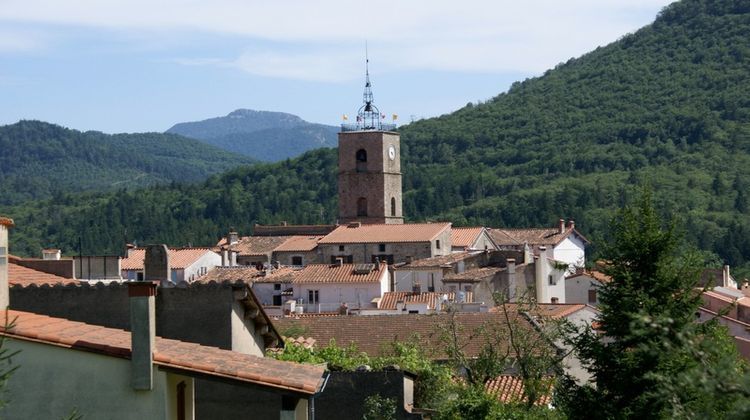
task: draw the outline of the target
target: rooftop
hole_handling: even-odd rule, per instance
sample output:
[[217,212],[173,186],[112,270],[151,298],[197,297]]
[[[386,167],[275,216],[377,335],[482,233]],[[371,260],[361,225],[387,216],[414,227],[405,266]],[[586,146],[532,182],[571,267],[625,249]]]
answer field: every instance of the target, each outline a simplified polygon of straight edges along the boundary
[[457,248],[467,248],[474,244],[478,238],[485,228],[481,227],[453,227],[451,233],[451,243],[452,247]]
[[611,281],[611,277],[599,271],[595,270],[586,270],[584,271],[576,272],[576,273],[566,278],[566,280],[577,278],[583,276],[587,276],[596,280],[602,283],[607,283]]
[[[189,248],[168,248],[169,265],[173,269],[183,269],[188,267],[199,259],[208,252],[213,252],[211,248],[203,247],[193,247]],[[128,251],[129,255],[125,257],[121,260],[121,270],[143,270],[146,248],[133,248]]]
[[73,279],[46,273],[19,265],[13,263],[11,258],[10,264],[8,264],[8,281],[10,286],[18,285],[24,287],[32,285],[40,286],[47,285],[59,285],[80,284],[80,281]]
[[463,252],[459,252],[422,259],[417,259],[399,266],[395,268],[405,270],[420,268],[437,268],[455,263],[472,257],[478,254],[476,252],[472,253],[472,252],[465,251]]
[[428,242],[434,239],[443,232],[451,227],[451,223],[425,223],[403,224],[352,224],[340,226],[318,242],[321,244],[373,243],[403,243]]
[[[429,309],[434,310],[438,302],[439,302],[445,294],[449,302],[456,300],[455,292],[440,293],[438,292],[429,292],[417,293],[402,291],[397,291],[395,292],[385,292],[381,298],[378,309],[391,310],[396,310],[396,303],[400,301],[406,303],[426,303]],[[472,292],[464,292],[465,302],[469,303],[473,302],[473,296]]]
[[266,270],[258,270],[252,266],[238,266],[234,267],[216,267],[210,270],[204,275],[196,279],[196,283],[209,283],[213,281],[217,283],[230,282],[232,283],[240,281],[249,284],[256,282],[272,282],[276,283],[291,282],[295,275],[300,270],[294,270],[287,267],[282,267],[278,269]]
[[[289,236],[249,236],[240,238],[238,242],[228,246],[229,250],[236,251],[241,256],[264,256],[269,254],[291,237]],[[223,239],[216,245],[221,246],[227,245],[226,239]]]
[[293,282],[298,284],[321,283],[379,283],[384,275],[387,275],[387,262],[381,262],[379,266],[375,264],[341,264],[340,266],[336,264],[311,264],[298,271],[295,276]]
[[311,251],[317,248],[318,242],[324,236],[302,236],[298,235],[296,236],[287,237],[289,238],[273,250],[277,252],[304,252]]
[[2,225],[8,227],[12,227],[14,226],[14,222],[12,219],[5,217],[0,216],[0,225]]
[[[525,401],[523,380],[520,376],[504,374],[490,380],[485,383],[485,389],[488,393],[497,397],[499,401],[506,403],[511,402],[521,402]],[[546,392],[542,395],[537,404],[542,405],[546,405],[550,403],[552,398],[552,388],[555,381],[550,377]]]
[[485,278],[496,275],[498,273],[506,270],[506,267],[484,267],[482,268],[473,269],[460,273],[449,273],[443,277],[443,282],[457,282],[480,281]]
[[590,242],[573,227],[568,227],[561,232],[559,228],[537,228],[515,229],[489,229],[490,236],[498,246],[514,246],[526,244],[532,245],[556,245],[572,234],[576,234],[580,238],[586,243]]
[[[265,387],[311,395],[319,390],[323,382],[324,367],[279,361],[273,359],[249,355],[197,344],[157,337],[155,343],[154,364],[187,372],[191,372],[256,384]],[[10,320],[14,325],[7,330],[0,325],[0,334],[16,339],[35,342],[122,358],[129,358],[131,351],[130,332],[31,313],[11,310],[7,312],[7,320],[4,314],[2,321]]]

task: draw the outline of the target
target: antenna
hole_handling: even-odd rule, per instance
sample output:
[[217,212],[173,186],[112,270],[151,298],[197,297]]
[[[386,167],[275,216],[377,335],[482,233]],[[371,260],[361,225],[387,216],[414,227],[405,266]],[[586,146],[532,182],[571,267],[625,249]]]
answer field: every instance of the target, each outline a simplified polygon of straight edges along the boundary
[[366,39],[365,44],[365,56],[366,60],[365,77],[365,85],[363,95],[363,104],[358,111],[356,124],[342,124],[342,131],[380,130],[395,130],[396,124],[384,124],[381,120],[385,118],[385,115],[380,113],[378,109],[374,104],[374,99],[372,91],[372,86],[369,74],[369,52],[368,43]]

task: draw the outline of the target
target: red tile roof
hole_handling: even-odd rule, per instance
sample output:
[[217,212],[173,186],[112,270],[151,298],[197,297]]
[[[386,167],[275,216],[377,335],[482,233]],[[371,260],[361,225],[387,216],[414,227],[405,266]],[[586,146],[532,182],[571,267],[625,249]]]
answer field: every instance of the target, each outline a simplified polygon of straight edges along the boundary
[[578,272],[572,275],[567,277],[566,280],[576,278],[582,276],[586,276],[590,277],[599,282],[603,284],[611,281],[611,277],[599,271],[595,270],[585,270],[587,271]]
[[498,273],[507,269],[504,267],[484,267],[475,269],[468,270],[461,273],[450,273],[444,276],[442,281],[445,282],[470,282],[468,281],[478,282],[485,278],[496,275]]
[[[323,383],[324,367],[279,361],[273,359],[249,355],[202,345],[157,337],[155,343],[154,364],[162,366],[250,383],[270,388],[292,391],[310,395],[316,393]],[[93,352],[116,357],[130,358],[130,335],[128,331],[98,326],[21,311],[8,311],[8,320],[13,320],[14,326],[7,330],[0,324],[0,334],[21,340],[38,342],[73,349]],[[0,322],[4,325],[5,315],[0,315]]]
[[453,227],[451,233],[451,243],[452,247],[457,248],[467,248],[474,244],[484,229],[483,227],[461,227],[459,228]]
[[63,277],[39,271],[19,265],[15,264],[11,262],[8,266],[8,281],[10,286],[17,285],[21,286],[38,285],[36,286],[61,284],[65,285],[72,284],[80,284],[80,281],[70,278]]
[[[392,310],[396,309],[396,303],[400,301],[407,303],[427,303],[429,309],[434,310],[438,301],[446,294],[448,301],[455,301],[455,293],[453,292],[442,293],[434,292],[429,292],[417,293],[402,291],[397,291],[395,292],[388,292],[384,293],[378,305],[378,309]],[[473,302],[473,296],[472,292],[465,292],[465,301],[469,303]]]
[[[522,402],[526,400],[524,393],[524,386],[522,378],[518,376],[504,374],[488,381],[485,385],[485,389],[488,393],[496,396],[498,400],[505,403],[512,402]],[[541,405],[546,405],[550,403],[552,398],[552,391],[554,382],[553,378],[546,378],[546,391],[539,399],[536,404]]]
[[446,255],[441,255],[433,257],[413,260],[411,263],[406,263],[395,268],[398,270],[420,269],[425,268],[439,268],[445,265],[449,265],[476,256],[476,252],[473,253],[465,251],[466,252],[457,252]]
[[[555,304],[537,303],[531,310],[535,315],[557,319],[566,317],[574,313],[587,307],[587,304]],[[500,306],[490,307],[488,311],[492,313],[501,313],[503,310]],[[510,311],[518,311],[518,306],[513,303],[506,304]]]
[[292,236],[274,249],[275,252],[304,252],[311,251],[317,248],[318,242],[324,236]]
[[218,283],[229,282],[233,283],[239,281],[249,284],[256,282],[269,282],[278,283],[291,282],[298,271],[287,267],[282,267],[278,269],[268,270],[258,270],[251,266],[238,266],[236,267],[215,267],[202,276],[196,279],[196,283],[205,283],[214,282]]
[[379,266],[372,264],[343,264],[339,266],[335,264],[311,264],[298,271],[294,277],[293,283],[297,284],[320,283],[379,283],[382,277],[387,274],[387,262],[381,262]]
[[434,239],[443,232],[451,227],[451,223],[415,223],[413,224],[364,224],[360,225],[354,224],[340,226],[318,242],[321,244],[371,243],[403,243],[428,242]]
[[229,249],[238,252],[238,256],[264,256],[269,254],[290,237],[288,236],[250,236],[240,238],[238,242],[229,246]]
[[[415,339],[430,358],[443,360],[447,358],[444,341],[441,337],[450,321],[451,314],[422,315],[418,314],[405,314],[403,315],[369,315],[304,318],[300,319],[288,318],[272,320],[276,327],[282,334],[292,328],[298,331],[303,330],[305,338],[315,338],[317,345],[326,346],[332,339],[340,346],[356,345],[357,349],[371,356],[388,355],[391,349],[390,344],[397,342],[407,342]],[[468,343],[464,349],[468,357],[478,356],[488,337],[507,337],[507,330],[504,315],[499,313],[454,313],[460,341]],[[539,334],[522,315],[515,314],[523,327],[528,328],[529,334]],[[506,351],[507,342],[501,342],[499,351]]]
[[[170,248],[168,251],[170,267],[173,269],[183,269],[188,267],[209,252],[213,252],[211,248],[203,247],[195,247],[193,248]],[[121,260],[121,270],[144,270],[145,248],[135,248],[130,250],[129,256],[125,257]]]
[[530,245],[556,245],[572,234],[574,234],[581,238],[584,243],[590,242],[574,228],[567,228],[561,233],[559,228],[529,228],[527,229],[489,229],[490,235],[495,243],[499,246],[505,246],[522,245],[527,242]]

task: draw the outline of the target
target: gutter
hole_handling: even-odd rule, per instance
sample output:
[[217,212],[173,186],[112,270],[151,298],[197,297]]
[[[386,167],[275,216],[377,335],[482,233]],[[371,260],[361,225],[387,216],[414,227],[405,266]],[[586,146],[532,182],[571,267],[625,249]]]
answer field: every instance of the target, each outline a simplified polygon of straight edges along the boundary
[[326,372],[326,375],[322,386],[321,389],[310,397],[310,401],[309,418],[311,420],[315,420],[315,398],[323,393],[326,387],[328,381],[330,377],[330,372]]

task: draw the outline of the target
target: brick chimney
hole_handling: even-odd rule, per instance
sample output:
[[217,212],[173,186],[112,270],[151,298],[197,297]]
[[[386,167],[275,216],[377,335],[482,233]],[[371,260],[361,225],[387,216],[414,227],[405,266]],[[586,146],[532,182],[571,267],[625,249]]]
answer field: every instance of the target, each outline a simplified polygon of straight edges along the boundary
[[570,229],[574,229],[575,227],[575,221],[572,219],[571,218],[568,222],[567,228]]
[[237,233],[234,229],[231,229],[228,234],[227,239],[229,245],[237,244],[239,241],[238,231]]
[[155,282],[143,281],[141,282],[128,282],[128,288],[130,307],[131,351],[131,386],[136,390],[153,390],[153,355],[155,344],[155,298],[157,287]]
[[163,285],[169,283],[171,275],[171,269],[169,261],[168,247],[164,244],[159,245],[150,245],[146,246],[144,264],[144,281],[155,281]]
[[8,264],[8,230],[13,227],[15,222],[11,219],[0,216],[0,309],[6,309],[9,305]]
[[559,225],[558,227],[559,233],[564,233],[565,231],[565,220],[561,218],[560,220],[559,218]]

